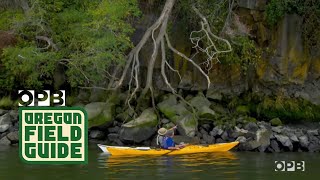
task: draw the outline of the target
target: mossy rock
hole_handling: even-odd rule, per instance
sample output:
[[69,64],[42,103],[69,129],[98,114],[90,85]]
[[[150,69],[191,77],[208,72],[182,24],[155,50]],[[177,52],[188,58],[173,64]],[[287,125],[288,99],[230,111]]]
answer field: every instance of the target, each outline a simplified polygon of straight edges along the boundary
[[257,122],[256,118],[252,117],[246,117],[245,120],[247,123],[251,122],[256,123]]
[[158,120],[157,116],[152,108],[151,108],[144,110],[139,117],[133,120],[132,120],[122,126],[125,127],[129,128],[136,127],[154,127],[158,124]]
[[173,108],[176,104],[177,106],[177,100],[175,96],[173,95],[169,95],[171,96],[168,96],[165,100],[161,102],[157,105],[161,113],[162,112],[167,118],[171,119],[176,115],[176,111],[175,108]]
[[207,119],[212,120],[216,119],[217,115],[216,115],[215,111],[214,111],[208,107],[206,106],[204,106],[200,108],[198,112],[198,116],[202,119]]
[[275,119],[270,120],[271,125],[274,126],[281,126],[282,125],[282,121],[278,118],[273,118]]
[[13,100],[12,101],[10,97],[4,97],[0,99],[0,109],[2,109],[9,110],[13,108],[14,105],[15,107],[15,102]]
[[240,114],[249,114],[250,113],[250,109],[249,106],[241,105],[236,107],[236,112]]
[[113,118],[114,110],[114,106],[115,105],[102,102],[96,102],[88,104],[84,107],[87,112],[88,116],[88,120],[89,128],[94,126],[98,126],[106,124],[110,122],[112,122]]

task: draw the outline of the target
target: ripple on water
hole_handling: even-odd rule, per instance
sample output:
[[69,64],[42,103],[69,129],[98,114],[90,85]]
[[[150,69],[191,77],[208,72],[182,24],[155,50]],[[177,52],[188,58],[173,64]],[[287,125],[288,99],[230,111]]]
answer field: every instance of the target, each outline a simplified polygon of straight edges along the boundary
[[103,154],[100,155],[98,159],[99,164],[99,168],[104,168],[108,170],[108,174],[116,175],[117,174],[123,174],[125,171],[129,177],[134,174],[143,176],[141,175],[147,176],[151,175],[159,177],[168,176],[174,176],[183,173],[188,176],[190,175],[196,178],[198,173],[207,173],[212,174],[212,171],[221,171],[225,172],[224,176],[232,176],[236,174],[236,171],[238,164],[236,155],[230,152],[222,152],[220,153],[212,153],[190,154],[186,155],[166,156],[110,156]]

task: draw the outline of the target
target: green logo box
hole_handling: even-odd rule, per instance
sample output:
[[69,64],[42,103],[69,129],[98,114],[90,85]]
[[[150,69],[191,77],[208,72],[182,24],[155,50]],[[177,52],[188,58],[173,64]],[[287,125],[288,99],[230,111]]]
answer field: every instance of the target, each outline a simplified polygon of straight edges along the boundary
[[19,107],[19,124],[20,128],[19,133],[19,155],[22,161],[29,164],[88,164],[88,120],[86,111],[80,107]]

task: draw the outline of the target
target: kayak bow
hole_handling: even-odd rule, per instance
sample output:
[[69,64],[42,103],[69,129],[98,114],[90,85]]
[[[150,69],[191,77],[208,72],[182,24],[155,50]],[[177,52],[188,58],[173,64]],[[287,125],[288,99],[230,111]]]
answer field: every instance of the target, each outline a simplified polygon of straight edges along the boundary
[[189,145],[184,148],[177,150],[156,149],[153,149],[149,147],[136,147],[134,148],[130,147],[114,146],[109,146],[98,144],[98,146],[102,151],[106,153],[110,153],[112,155],[118,155],[116,156],[125,155],[168,155],[189,154],[195,153],[212,152],[219,152],[228,151],[240,143],[236,140],[235,142],[214,144],[206,146],[196,145]]

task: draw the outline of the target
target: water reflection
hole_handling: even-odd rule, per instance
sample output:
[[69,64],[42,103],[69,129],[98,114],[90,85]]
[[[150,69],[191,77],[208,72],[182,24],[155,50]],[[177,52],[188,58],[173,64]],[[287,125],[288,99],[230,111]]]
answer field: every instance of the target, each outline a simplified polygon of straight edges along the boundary
[[[208,172],[211,176],[213,171],[222,171],[224,177],[227,176],[232,179],[235,178],[239,164],[238,158],[235,153],[229,152],[221,152],[217,153],[204,153],[183,155],[169,156],[110,156],[105,154],[101,154],[98,159],[99,159],[99,167],[108,169],[108,174],[126,173],[131,175],[135,174],[137,176],[141,175],[146,176],[151,175],[161,177],[165,176],[169,176],[173,177],[179,174],[183,173],[187,176],[197,177],[198,173]],[[219,174],[213,176],[218,176]]]

